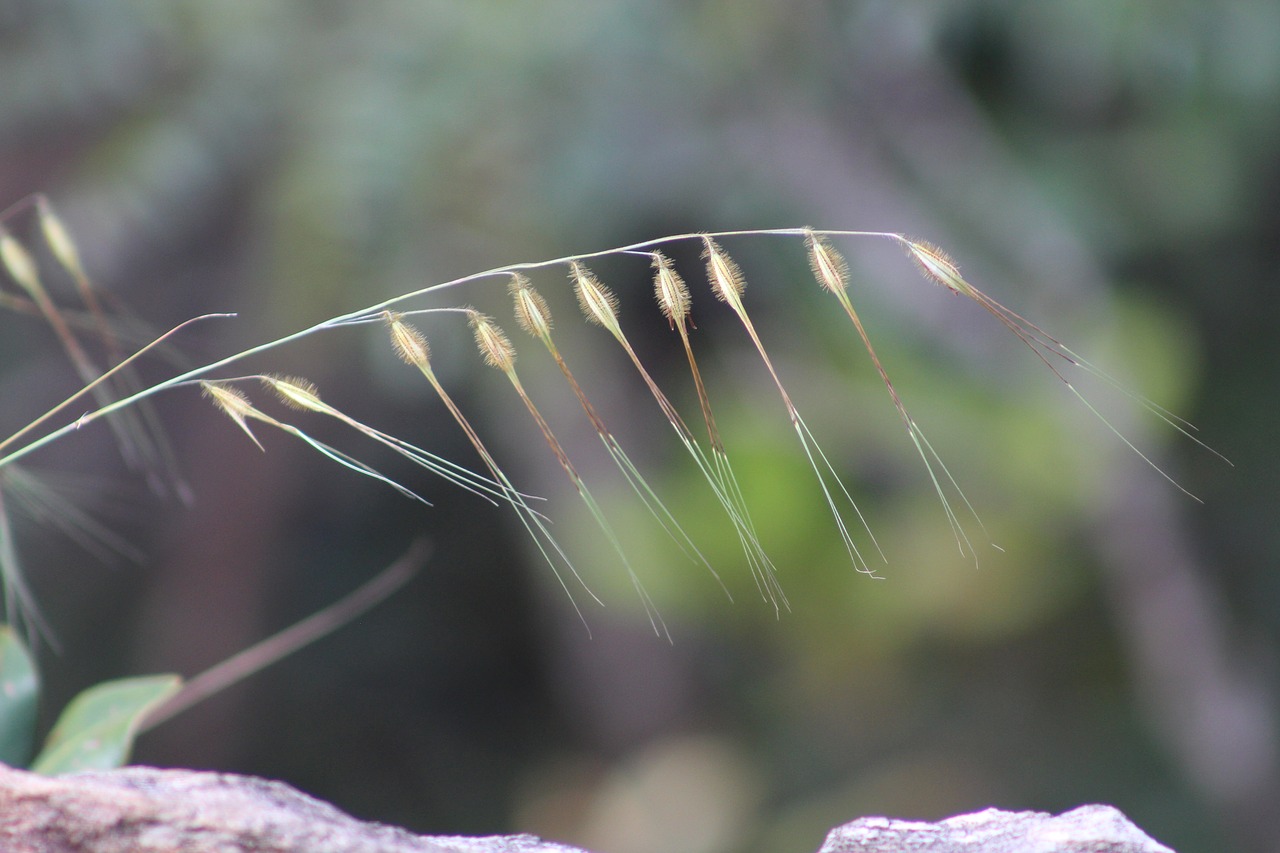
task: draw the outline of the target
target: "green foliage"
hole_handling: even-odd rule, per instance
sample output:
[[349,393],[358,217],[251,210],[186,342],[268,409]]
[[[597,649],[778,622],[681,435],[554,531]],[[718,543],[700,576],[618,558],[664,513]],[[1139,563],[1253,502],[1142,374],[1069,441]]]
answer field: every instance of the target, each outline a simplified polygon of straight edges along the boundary
[[[149,713],[178,692],[183,682],[177,675],[157,675],[115,680],[96,685],[80,693],[63,710],[40,751],[29,766],[36,772],[51,775],[94,769],[108,769],[126,764],[140,727]],[[9,625],[0,626],[0,762],[24,767],[34,741],[39,681],[32,659],[24,644]]]

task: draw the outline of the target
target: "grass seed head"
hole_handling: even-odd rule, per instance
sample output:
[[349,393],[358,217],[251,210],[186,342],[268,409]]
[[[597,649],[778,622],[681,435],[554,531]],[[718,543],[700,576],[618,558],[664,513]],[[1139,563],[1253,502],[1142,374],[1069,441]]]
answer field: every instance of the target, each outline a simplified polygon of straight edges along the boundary
[[909,253],[925,277],[955,293],[965,295],[969,293],[970,287],[961,275],[957,264],[943,250],[929,243],[907,239],[906,243]]
[[486,363],[490,366],[509,373],[514,368],[515,352],[514,347],[502,329],[489,317],[477,311],[469,311],[469,321],[474,333],[476,342]]
[[535,337],[549,338],[552,326],[552,319],[549,307],[541,294],[532,287],[527,277],[516,272],[509,285],[509,291],[513,298],[515,315],[520,326],[529,334]]
[[7,229],[0,227],[0,258],[10,276],[32,297],[36,297],[44,291],[39,280],[36,263],[32,256]]
[[848,285],[848,267],[844,257],[823,238],[810,231],[806,231],[806,240],[811,268],[815,277],[822,286],[834,293],[846,290]]
[[212,400],[218,408],[231,418],[261,451],[265,452],[265,449],[251,430],[247,422],[247,418],[264,419],[262,415],[253,405],[245,394],[239,389],[223,383],[205,380],[201,380],[200,385],[204,396]]
[[330,411],[330,407],[321,401],[317,386],[308,380],[298,377],[265,376],[263,380],[280,398],[284,404],[296,410],[326,413]]
[[423,369],[429,368],[430,352],[426,339],[418,329],[404,321],[400,314],[387,310],[383,316],[386,323],[397,355],[408,364]]
[[584,314],[590,322],[609,328],[617,327],[617,316],[618,304],[617,297],[595,277],[593,273],[577,261],[570,263],[571,271],[570,278],[574,283],[576,296]]
[[688,286],[673,267],[670,259],[660,252],[653,252],[653,258],[655,295],[663,313],[673,328],[677,322],[683,322],[690,312],[691,304]]
[[37,201],[37,208],[41,227],[45,240],[53,255],[63,267],[76,277],[83,279],[85,276],[78,251],[66,227],[42,195]]
[[707,277],[717,298],[726,303],[733,304],[739,300],[745,288],[745,280],[738,266],[711,237],[703,235],[704,249],[702,257],[706,260],[707,270]]

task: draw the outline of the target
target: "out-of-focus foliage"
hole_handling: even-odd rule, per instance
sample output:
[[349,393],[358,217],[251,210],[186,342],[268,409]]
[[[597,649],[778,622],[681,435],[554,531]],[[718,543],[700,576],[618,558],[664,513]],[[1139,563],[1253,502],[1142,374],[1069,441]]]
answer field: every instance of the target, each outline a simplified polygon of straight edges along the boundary
[[[29,557],[33,579],[67,648],[50,666],[52,691],[131,671],[198,670],[331,597],[351,565],[378,565],[423,529],[438,542],[430,574],[340,650],[318,646],[260,683],[143,739],[138,760],[222,767],[283,777],[358,814],[444,832],[526,829],[610,851],[672,850],[665,826],[692,850],[810,850],[828,824],[872,812],[928,817],[988,805],[1049,810],[1106,800],[1175,849],[1273,849],[1268,807],[1277,792],[1273,655],[1242,656],[1241,635],[1270,650],[1280,636],[1274,384],[1280,156],[1280,13],[1273,2],[1082,3],[561,0],[540,3],[13,0],[0,8],[0,204],[44,190],[67,216],[94,277],[159,328],[211,309],[242,315],[190,342],[193,357],[232,351],[386,296],[508,262],[546,258],[684,230],[791,225],[902,230],[944,245],[974,282],[1158,402],[1191,419],[1239,467],[1230,469],[1117,397],[1100,394],[1106,413],[1208,506],[1185,500],[1084,412],[1036,358],[988,316],[921,279],[901,254],[876,244],[841,243],[853,266],[852,296],[902,397],[982,516],[978,569],[961,556],[903,427],[835,302],[813,285],[798,240],[725,243],[747,272],[747,303],[807,422],[848,477],[889,559],[879,583],[853,573],[771,383],[731,313],[710,298],[693,254],[675,257],[694,287],[695,338],[725,441],[793,609],[779,617],[757,598],[737,544],[627,364],[600,329],[582,325],[558,275],[541,276],[574,371],[731,589],[734,604],[699,567],[684,564],[601,460],[593,436],[535,342],[519,339],[522,373],[571,448],[673,628],[675,647],[655,642],[618,569],[504,380],[481,366],[462,323],[431,322],[436,362],[522,487],[547,496],[560,532],[610,606],[590,613],[590,641],[507,517],[442,489],[429,513],[275,441],[264,457],[198,401],[175,395],[165,411],[199,502],[123,524],[153,554],[146,573]],[[377,426],[473,465],[458,431],[373,333],[315,338],[262,367],[309,375],[329,399]],[[4,435],[74,381],[37,322],[0,315]],[[693,424],[698,413],[678,342],[652,303],[645,259],[601,265],[646,361]],[[106,443],[79,437],[47,455],[61,466],[116,478]],[[457,293],[509,318],[500,282]]]

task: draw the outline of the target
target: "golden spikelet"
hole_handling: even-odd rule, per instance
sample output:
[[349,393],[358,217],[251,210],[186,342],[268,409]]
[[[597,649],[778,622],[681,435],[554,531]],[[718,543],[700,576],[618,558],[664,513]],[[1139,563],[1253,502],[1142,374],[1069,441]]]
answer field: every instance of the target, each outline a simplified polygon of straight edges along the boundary
[[907,239],[906,244],[910,255],[925,276],[927,278],[957,294],[970,295],[971,287],[962,277],[957,264],[941,249],[929,243]]
[[805,239],[811,268],[815,277],[822,286],[834,293],[846,290],[848,286],[848,266],[843,256],[822,237],[807,230]]
[[590,322],[609,328],[616,326],[618,305],[617,297],[595,277],[593,273],[578,261],[572,261],[570,277],[574,283],[575,293],[584,314]]
[[407,363],[422,369],[429,368],[430,350],[426,339],[418,329],[404,321],[400,314],[390,311],[384,311],[383,318],[388,327],[393,345],[398,356]]
[[549,337],[552,329],[552,319],[550,309],[542,295],[532,287],[527,277],[517,273],[513,275],[508,289],[513,298],[515,314],[518,322],[524,331],[533,336],[545,339]]
[[42,232],[52,254],[64,268],[77,278],[82,279],[86,278],[78,251],[68,231],[60,218],[56,215],[48,201],[42,196],[37,199],[37,208]]
[[295,410],[328,413],[331,408],[321,401],[317,385],[308,380],[300,377],[267,376],[262,379],[280,398],[284,404]]
[[732,305],[738,301],[745,288],[745,280],[738,266],[711,237],[703,235],[704,249],[702,256],[706,263],[707,277],[717,298]]
[[37,298],[43,293],[34,259],[22,244],[6,229],[0,226],[0,258],[9,274],[32,298]]
[[259,449],[265,453],[265,449],[253,433],[247,422],[248,418],[260,419],[261,415],[242,391],[235,387],[218,382],[201,380],[200,384],[203,395],[213,401],[227,416],[231,418]]
[[689,289],[680,275],[675,271],[669,258],[659,252],[653,252],[653,258],[655,295],[663,313],[669,321],[670,326],[674,328],[677,322],[683,322],[691,310]]
[[469,311],[469,322],[473,330],[477,345],[487,365],[509,373],[514,368],[515,350],[509,339],[490,317],[477,311]]

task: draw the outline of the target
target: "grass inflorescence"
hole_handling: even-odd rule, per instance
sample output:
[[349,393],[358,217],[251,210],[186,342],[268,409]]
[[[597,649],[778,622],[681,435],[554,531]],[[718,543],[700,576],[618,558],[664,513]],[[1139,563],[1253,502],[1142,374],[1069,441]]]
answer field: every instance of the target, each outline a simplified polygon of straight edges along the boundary
[[[665,251],[682,243],[700,246],[705,287],[733,314],[772,383],[854,570],[877,578],[867,553],[885,559],[865,512],[855,503],[842,471],[806,423],[748,310],[747,276],[720,243],[735,239],[786,239],[804,248],[813,282],[834,296],[883,384],[933,488],[961,553],[976,561],[979,554],[956,508],[961,505],[982,526],[972,505],[905,404],[850,297],[848,264],[833,243],[837,240],[889,240],[902,246],[928,280],[979,305],[1035,353],[1056,378],[1135,453],[1184,491],[1090,402],[1068,377],[1069,368],[1093,374],[1198,443],[1189,424],[1136,394],[1032,323],[967,282],[956,263],[935,246],[895,233],[797,228],[675,235],[595,252],[500,267],[402,294],[146,385],[132,371],[138,359],[170,344],[196,317],[126,355],[106,298],[95,290],[70,235],[46,199],[33,205],[47,253],[74,285],[78,306],[63,306],[45,289],[36,257],[6,226],[0,215],[0,258],[8,280],[0,289],[0,307],[44,319],[60,343],[81,385],[77,393],[0,442],[0,573],[11,618],[44,629],[21,568],[6,504],[33,493],[25,459],[71,432],[106,419],[127,462],[143,473],[157,490],[185,496],[186,490],[148,403],[161,392],[197,388],[261,450],[265,448],[254,427],[269,427],[300,441],[351,472],[378,480],[412,499],[428,503],[406,483],[363,462],[356,452],[318,440],[304,427],[307,418],[328,418],[470,494],[513,512],[582,617],[578,596],[600,605],[551,529],[549,510],[534,509],[537,498],[517,488],[434,368],[432,358],[475,358],[462,353],[433,354],[419,323],[469,323],[481,360],[504,375],[633,586],[656,634],[671,637],[613,526],[517,371],[518,347],[502,328],[502,320],[454,300],[458,290],[506,286],[515,324],[539,344],[534,353],[553,362],[614,465],[659,528],[692,563],[703,566],[718,583],[721,577],[626,451],[580,384],[557,342],[551,309],[530,276],[559,269],[562,277],[547,274],[543,286],[571,289],[587,324],[600,327],[623,352],[722,511],[763,599],[778,612],[789,607],[778,570],[762,541],[714,415],[710,390],[695,354],[694,292]],[[390,348],[425,380],[425,390],[440,403],[474,450],[482,473],[371,426],[323,399],[318,388],[305,379],[264,374],[232,375],[233,365],[327,330],[359,325],[380,326]],[[700,439],[641,358],[627,331],[660,321],[679,336],[705,434]],[[657,314],[624,319],[615,294],[588,266],[603,258],[636,258],[650,266]],[[284,404],[284,413],[272,414],[262,407],[263,394]],[[94,401],[87,413],[74,414],[88,396]]]

